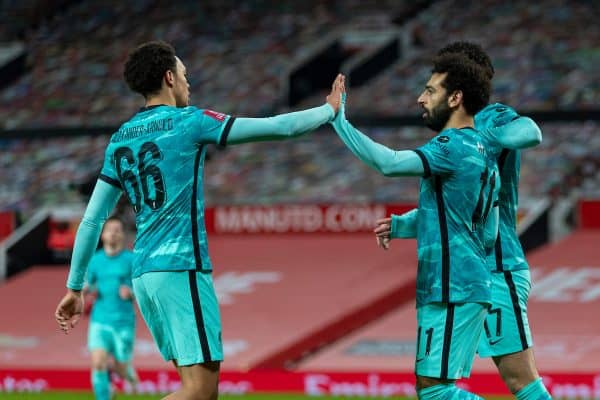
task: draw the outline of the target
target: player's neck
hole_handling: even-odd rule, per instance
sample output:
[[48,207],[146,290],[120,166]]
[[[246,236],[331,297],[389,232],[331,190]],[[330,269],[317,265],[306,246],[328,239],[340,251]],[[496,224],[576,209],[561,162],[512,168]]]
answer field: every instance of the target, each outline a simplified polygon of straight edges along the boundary
[[473,116],[467,114],[460,110],[456,110],[458,111],[452,113],[446,124],[443,129],[451,129],[449,128],[459,129],[467,127],[474,128],[474,123]]
[[172,92],[164,91],[164,90],[155,95],[147,97],[145,107],[147,107],[159,105],[163,105],[176,106],[176,101],[175,97]]
[[119,245],[112,246],[110,245],[105,245],[104,247],[104,251],[107,256],[111,257],[116,255],[120,253],[124,248],[123,246]]

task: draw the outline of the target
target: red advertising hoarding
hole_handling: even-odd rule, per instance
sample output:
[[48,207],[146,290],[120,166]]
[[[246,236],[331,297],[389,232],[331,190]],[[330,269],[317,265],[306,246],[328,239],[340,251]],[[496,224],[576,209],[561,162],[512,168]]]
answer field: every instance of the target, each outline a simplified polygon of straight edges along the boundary
[[582,228],[600,228],[600,200],[595,200],[585,199],[579,201],[578,208],[578,212],[579,226]]
[[16,222],[15,213],[12,211],[0,211],[0,241],[1,241],[10,235],[16,228]]
[[[357,396],[372,397],[415,396],[414,375],[408,372],[390,373],[364,372],[341,373],[335,372],[301,372],[269,371],[229,372],[225,371],[221,373],[219,386],[221,394],[237,394],[279,392],[303,394],[313,396],[331,395],[348,397]],[[89,373],[88,369],[66,370],[12,370],[0,369],[0,392],[37,392],[65,390],[90,390]],[[553,398],[574,399],[600,399],[600,374],[588,373],[573,374],[563,373],[542,373],[542,378]],[[136,391],[141,394],[152,394],[172,392],[180,386],[178,375],[173,369],[163,371],[139,370],[140,383]],[[469,379],[459,381],[457,385],[480,395],[505,395],[509,394],[504,384],[497,373],[475,373]],[[132,387],[120,384],[124,393],[132,392]]]
[[400,214],[416,207],[410,204],[368,204],[292,205],[256,206],[238,206],[207,208],[205,214],[206,232],[216,234],[312,233],[357,233],[372,232],[377,219],[386,217],[393,213]]

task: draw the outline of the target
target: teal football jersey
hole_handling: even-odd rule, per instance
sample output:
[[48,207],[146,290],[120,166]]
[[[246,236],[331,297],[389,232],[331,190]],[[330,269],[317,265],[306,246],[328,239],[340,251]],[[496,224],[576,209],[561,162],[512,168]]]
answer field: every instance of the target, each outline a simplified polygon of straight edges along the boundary
[[136,215],[137,234],[134,249],[135,260],[133,278],[150,271],[212,270],[204,222],[203,167],[207,144],[225,144],[229,130],[235,118],[209,110],[198,109],[192,106],[183,108],[161,105],[144,108],[122,126],[112,137],[106,150],[104,164],[99,178],[122,189],[131,204]]
[[[518,204],[518,187],[520,175],[520,150],[501,149],[498,155],[498,167],[500,172],[501,186],[498,198],[499,212],[499,232],[494,251],[489,254],[487,259],[488,265],[491,269],[499,272],[504,271],[512,271],[528,269],[528,265],[516,231]],[[494,128],[505,124],[519,118],[519,114],[510,107],[499,103],[488,105],[475,116],[475,127],[482,130],[490,127]],[[516,136],[520,132],[514,132]]]
[[92,309],[91,318],[92,322],[108,324],[131,325],[135,325],[135,317],[133,303],[133,299],[123,300],[119,295],[119,289],[121,285],[126,285],[132,288],[132,277],[133,253],[128,250],[124,250],[115,256],[109,256],[101,249],[95,253],[90,262],[88,268],[88,285],[94,288],[97,292],[97,298]]
[[495,157],[488,152],[489,145],[473,128],[445,129],[425,145],[415,150],[422,160],[425,171],[421,184],[418,208],[417,237],[418,253],[417,306],[435,302],[455,303],[464,302],[490,302],[491,274],[485,263],[484,231],[485,221],[496,198],[499,188],[498,170]]

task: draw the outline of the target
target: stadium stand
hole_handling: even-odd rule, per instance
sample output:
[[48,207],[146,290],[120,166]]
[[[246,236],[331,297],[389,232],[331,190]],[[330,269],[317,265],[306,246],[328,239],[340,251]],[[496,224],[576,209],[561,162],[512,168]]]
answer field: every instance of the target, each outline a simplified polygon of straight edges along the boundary
[[[496,101],[504,102],[521,111],[538,110],[570,110],[595,109],[600,102],[600,79],[598,70],[594,66],[598,56],[597,44],[600,40],[600,30],[594,22],[598,8],[590,2],[566,2],[559,0],[549,0],[542,3],[526,2],[511,5],[493,0],[471,1],[443,0],[434,4],[409,22],[410,29],[420,32],[418,44],[393,66],[369,83],[359,88],[351,88],[352,110],[355,115],[361,114],[385,116],[418,113],[416,99],[429,75],[429,59],[450,36],[454,40],[475,38],[488,50],[496,69],[494,80],[494,97]],[[301,105],[313,104],[315,99],[311,97]]]
[[[414,179],[392,179],[383,177],[362,164],[348,151],[330,128],[326,128],[293,142],[277,143],[257,143],[224,149],[213,149],[206,167],[205,192],[208,205],[272,204],[283,203],[378,202],[382,203],[415,202],[418,195],[418,181]],[[82,204],[86,199],[80,195],[81,186],[97,177],[108,135],[92,136],[86,135],[73,138],[23,139],[0,139],[0,171],[13,179],[0,181],[0,208],[15,210],[29,217],[36,208],[58,204]],[[520,193],[523,204],[548,195],[557,196],[566,195],[576,188],[587,194],[597,193],[600,138],[597,134],[600,128],[596,121],[566,123],[541,123],[544,139],[541,146],[523,152]],[[430,131],[421,127],[392,128],[388,127],[360,127],[375,140],[394,148],[414,148],[426,142],[431,135]]]
[[[115,1],[88,1],[76,3],[28,35],[27,39],[31,70],[0,94],[0,120],[5,128],[61,126],[94,126],[111,125],[130,116],[139,105],[139,100],[128,92],[121,79],[121,65],[128,50],[137,43],[157,37],[173,42],[188,67],[194,101],[225,112],[241,115],[262,115],[281,107],[282,74],[304,55],[302,44],[316,42],[328,31],[361,29],[369,20],[368,28],[388,29],[398,23],[406,12],[403,2],[387,2],[376,7],[370,2],[277,2],[278,6],[258,1],[246,1],[233,8],[230,3],[209,1],[200,4],[178,1],[137,0],[126,5]],[[493,0],[473,2],[467,7],[453,0],[435,3],[405,25],[422,33],[415,50],[379,77],[353,93],[355,112],[385,115],[410,114],[417,110],[414,100],[428,72],[427,57],[451,34],[453,38],[478,37],[490,51],[498,70],[495,82],[497,98],[523,110],[583,109],[596,107],[600,100],[600,91],[594,43],[598,43],[600,33],[594,22],[594,6],[589,2],[570,3],[552,0],[543,4],[522,2],[513,8]],[[482,35],[482,29],[504,33],[500,35]],[[146,24],[130,24],[142,20]]]
[[[158,35],[174,42],[189,67],[194,103],[239,115],[259,115],[280,108],[281,74],[303,55],[302,44],[316,41],[330,25],[353,31],[391,28],[411,15],[411,8],[387,1],[384,8],[371,2],[333,2],[327,6],[319,2],[279,2],[276,8],[258,1],[242,2],[240,7],[230,7],[227,2],[206,2],[195,6],[188,3],[138,0],[127,7],[118,2],[90,1],[75,3],[30,32],[27,39],[31,70],[0,94],[0,120],[5,128],[51,128],[69,126],[114,126],[135,112],[141,100],[130,94],[122,82],[120,66],[130,46]],[[519,109],[585,109],[597,104],[600,90],[593,63],[599,28],[589,22],[594,7],[587,2],[568,3],[552,0],[549,7],[521,2],[514,10],[492,0],[472,3],[470,7],[459,7],[451,0],[433,3],[406,24],[408,28],[432,33],[414,42],[402,60],[363,87],[350,90],[349,115],[399,115],[416,113],[415,98],[427,73],[426,59],[443,39],[439,32],[452,32],[454,38],[479,37],[496,63],[495,100],[506,101]],[[360,166],[334,139],[319,137],[316,143],[306,140],[294,144],[256,145],[214,153],[215,167],[207,180],[208,204],[229,203],[339,201],[414,201],[417,189],[413,182],[403,181],[385,186],[386,180]],[[76,184],[93,177],[105,138],[80,137],[72,141],[88,148],[84,151],[70,151],[69,139],[50,139],[46,142],[9,140],[0,142],[1,171],[17,179],[2,182],[0,205],[28,215],[42,205],[78,201]],[[525,200],[547,194],[564,195],[579,186],[587,193],[597,190],[594,162],[598,157],[589,142],[596,143],[597,122],[544,125],[544,144],[524,157],[522,196]],[[393,146],[411,147],[427,139],[424,130],[368,127],[364,131]],[[506,35],[480,35],[481,21],[488,21],[485,27]],[[313,105],[322,102],[321,94],[303,103]],[[239,183],[233,187],[218,184],[226,180]],[[142,18],[152,24],[129,24]],[[256,185],[268,177],[272,185]],[[569,37],[563,35],[565,25],[569,27]],[[455,8],[456,15],[441,12]],[[355,165],[348,174],[345,165]],[[221,25],[202,22],[223,21]]]
[[[32,34],[29,41],[32,71],[2,93],[2,119],[5,127],[86,126],[113,125],[115,121],[127,119],[139,106],[139,99],[128,91],[121,79],[121,66],[129,49],[142,42],[159,37],[173,43],[187,65],[194,99],[210,99],[211,105],[223,111],[254,115],[269,109],[278,94],[280,75],[300,44],[313,42],[335,15],[319,2],[283,3],[279,8],[259,1],[247,2],[232,8],[233,2],[202,2],[137,0],[126,5],[117,1],[86,1],[74,5]],[[142,19],[146,24],[131,24]]]

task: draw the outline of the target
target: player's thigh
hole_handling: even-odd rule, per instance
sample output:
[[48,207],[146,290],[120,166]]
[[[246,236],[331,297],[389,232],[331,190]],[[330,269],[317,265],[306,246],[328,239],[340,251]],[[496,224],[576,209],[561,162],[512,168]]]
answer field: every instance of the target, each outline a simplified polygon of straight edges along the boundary
[[442,303],[433,303],[422,306],[417,309],[417,319],[418,323],[417,336],[417,346],[415,364],[415,372],[417,376],[433,378],[438,381],[454,380],[465,376],[465,371],[469,371],[472,364],[482,330],[487,306],[479,303],[446,304]]
[[531,287],[529,270],[521,270],[512,272],[492,273],[492,303],[484,324],[484,335],[482,335],[478,350],[480,357],[495,357],[520,352],[531,347],[533,343],[527,315],[527,304]]
[[109,354],[105,350],[101,349],[95,349],[90,352],[92,369],[99,370],[104,370],[108,369]]
[[133,357],[134,346],[135,338],[135,325],[125,325],[123,326],[115,327],[115,346],[114,357],[117,362],[122,363],[127,363],[131,361]]
[[179,271],[175,272],[149,272],[134,280],[134,290],[138,291],[143,290],[147,302],[142,298],[139,302],[140,308],[165,360],[176,360],[179,366],[191,365],[214,361],[222,361],[223,355],[221,337],[221,324],[218,304],[213,285],[212,276],[209,272],[193,271]]
[[95,350],[102,350],[105,352],[112,354],[114,350],[114,339],[112,331],[110,326],[108,325],[95,322],[90,322],[88,329],[88,349],[91,353]]

